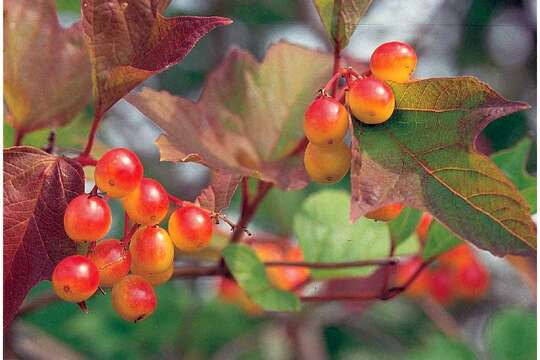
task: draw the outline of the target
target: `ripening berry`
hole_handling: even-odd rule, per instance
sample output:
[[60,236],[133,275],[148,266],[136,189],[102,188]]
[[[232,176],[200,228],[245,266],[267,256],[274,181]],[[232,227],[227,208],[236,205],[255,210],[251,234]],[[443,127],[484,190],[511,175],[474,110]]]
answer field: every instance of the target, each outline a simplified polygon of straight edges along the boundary
[[351,159],[351,150],[342,141],[333,145],[319,146],[312,143],[308,143],[304,156],[304,164],[306,171],[312,180],[318,183],[325,184],[330,184],[335,183],[342,179],[346,174],[349,171]]
[[137,188],[122,198],[122,204],[128,215],[135,223],[146,225],[152,225],[160,223],[163,220],[167,213],[169,205],[169,201],[168,194],[160,183],[155,180],[147,178],[143,178]]
[[447,266],[456,269],[461,268],[467,264],[472,263],[476,259],[471,247],[467,244],[461,244],[444,253],[439,256],[437,260],[439,264],[443,266]]
[[51,281],[55,293],[63,300],[76,303],[84,301],[91,297],[95,292],[99,285],[99,272],[97,268],[91,260],[84,256],[78,255],[73,255],[65,258],[57,264],[53,272]]
[[319,145],[331,145],[342,141],[347,131],[349,122],[347,110],[340,102],[333,98],[325,96],[323,96],[314,100],[307,109],[304,116],[304,133],[308,140],[313,143]]
[[129,271],[131,263],[131,256],[130,252],[126,250],[120,241],[115,239],[108,239],[98,242],[93,252],[89,256],[90,260],[96,265],[99,271],[100,279],[100,285],[103,287],[110,287],[127,275]]
[[170,237],[166,230],[158,226],[149,226],[138,229],[133,235],[131,239],[129,248],[132,258],[132,264],[140,271],[146,273],[157,273],[165,271],[170,267],[174,260],[174,246]]
[[473,300],[478,299],[484,296],[489,288],[490,278],[489,273],[485,267],[477,261],[471,261],[457,270],[457,282],[456,287],[457,291],[462,297]]
[[399,216],[404,207],[401,203],[397,203],[388,205],[367,213],[365,215],[367,218],[379,221],[391,221]]
[[[394,286],[402,286],[408,282],[411,277],[415,274],[422,264],[422,259],[419,257],[415,257],[398,264],[394,278]],[[423,269],[416,277],[412,283],[408,286],[405,292],[408,296],[415,297],[421,297],[427,294],[428,292],[430,280],[428,269]]]
[[395,107],[395,99],[392,89],[384,82],[373,78],[365,77],[357,80],[353,82],[347,95],[347,101],[353,116],[358,120],[366,124],[379,124],[388,120],[394,111]]
[[111,197],[122,197],[126,195],[138,186],[143,176],[143,167],[139,159],[135,153],[126,148],[115,148],[105,153],[97,162],[94,175],[95,182],[99,189]]
[[173,212],[169,218],[168,228],[171,238],[178,249],[184,251],[189,252],[196,251],[208,246],[212,238],[213,225],[210,215],[207,211],[196,206],[184,205]]
[[68,237],[75,241],[95,241],[104,237],[108,232],[110,228],[112,219],[110,209],[107,203],[101,197],[83,194],[73,199],[66,208],[64,216],[64,228]]
[[112,287],[111,297],[112,305],[114,309],[120,317],[127,321],[136,322],[144,319],[152,314],[156,307],[157,302],[156,295],[153,288],[149,282],[139,275],[128,275]]
[[403,83],[409,80],[416,67],[417,57],[414,49],[409,45],[405,43],[396,41],[392,41],[383,44],[376,48],[371,57],[369,66],[371,71],[374,76],[382,80]]
[[170,263],[172,264],[164,271],[155,273],[148,273],[140,271],[133,263],[131,267],[131,272],[134,274],[139,275],[146,279],[151,285],[155,286],[163,284],[170,280],[173,274],[174,270],[174,263]]
[[434,300],[443,305],[449,305],[453,301],[454,297],[455,284],[453,275],[452,270],[444,267],[439,267],[435,269],[430,271],[430,276],[429,291]]
[[419,239],[424,244],[427,239],[428,232],[433,219],[432,215],[428,213],[423,213],[421,217],[420,221],[416,229],[416,233]]

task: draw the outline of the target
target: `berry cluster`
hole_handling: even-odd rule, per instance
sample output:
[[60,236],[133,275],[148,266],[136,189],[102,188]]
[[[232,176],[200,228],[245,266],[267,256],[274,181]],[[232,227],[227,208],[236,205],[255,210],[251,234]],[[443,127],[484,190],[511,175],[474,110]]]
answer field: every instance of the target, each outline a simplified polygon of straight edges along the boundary
[[[489,290],[490,275],[487,269],[476,256],[471,247],[466,244],[462,244],[445,253],[438,257],[436,262],[428,268],[422,271],[407,289],[406,294],[414,298],[430,297],[442,305],[450,305],[459,300],[467,300],[471,301],[481,299]],[[395,277],[396,284],[402,284],[414,274],[422,264],[422,260],[416,256],[398,266]],[[426,234],[432,217],[426,213],[417,229],[418,236],[422,239]]]
[[[408,44],[394,41],[380,45],[372,54],[369,65],[371,72],[361,75],[350,68],[341,70],[333,76],[314,101],[310,104],[305,113],[304,120],[304,129],[305,135],[309,142],[305,151],[304,160],[305,169],[312,180],[319,183],[332,184],[343,178],[350,168],[351,154],[349,147],[343,141],[349,127],[349,114],[342,102],[345,102],[353,116],[359,121],[366,124],[380,124],[388,120],[394,112],[395,100],[393,92],[385,81],[391,81],[401,83],[409,80],[415,68],[417,59],[414,49]],[[345,85],[331,96],[328,95],[329,89],[337,88],[341,78],[345,78]]]
[[[112,287],[111,299],[114,310],[126,321],[138,321],[152,314],[155,309],[157,301],[153,286],[167,282],[172,276],[174,268],[174,247],[186,252],[196,251],[209,245],[212,236],[213,226],[210,213],[194,204],[175,199],[176,208],[168,218],[168,231],[159,226],[168,214],[170,196],[158,181],[143,177],[143,166],[135,153],[126,148],[115,148],[104,154],[97,162],[94,175],[96,186],[90,194],[79,195],[68,204],[64,216],[64,227],[68,236],[75,242],[89,242],[88,256],[72,255],[58,263],[52,274],[52,284],[57,296],[66,301],[80,303],[91,297],[99,287]],[[112,218],[106,198],[119,198],[128,218],[133,224],[131,231],[127,231],[123,239],[102,239],[110,230]],[[98,195],[98,189],[107,196]]]

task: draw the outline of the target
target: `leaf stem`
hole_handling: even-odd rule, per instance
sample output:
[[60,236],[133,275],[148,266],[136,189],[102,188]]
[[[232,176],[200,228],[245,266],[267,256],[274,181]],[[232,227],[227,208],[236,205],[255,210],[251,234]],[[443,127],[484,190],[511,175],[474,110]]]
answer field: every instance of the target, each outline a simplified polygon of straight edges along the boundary
[[96,112],[94,116],[91,128],[89,134],[88,133],[87,143],[83,151],[79,157],[87,157],[90,155],[94,142],[99,124],[103,116],[100,112]]

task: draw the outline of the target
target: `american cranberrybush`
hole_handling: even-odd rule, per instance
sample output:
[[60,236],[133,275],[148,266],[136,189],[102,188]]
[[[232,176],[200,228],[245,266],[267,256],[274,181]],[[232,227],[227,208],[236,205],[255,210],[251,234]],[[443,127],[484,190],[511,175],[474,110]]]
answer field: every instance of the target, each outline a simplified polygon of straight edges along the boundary
[[160,223],[163,220],[167,213],[169,205],[169,200],[167,192],[159,182],[155,180],[147,178],[143,178],[135,189],[122,198],[122,204],[129,217],[136,223],[144,225],[152,225]]
[[101,198],[97,196],[82,194],[73,199],[68,205],[64,214],[64,228],[69,238],[75,241],[95,241],[104,237],[108,232],[110,228],[112,219],[110,209],[107,203]]
[[387,81],[391,81],[401,83],[408,81],[415,69],[417,61],[417,57],[414,49],[409,45],[405,43],[397,41],[391,41],[383,44],[376,48],[371,57],[369,65],[373,75],[379,79]]
[[209,212],[194,205],[184,205],[173,212],[169,218],[168,226],[168,230],[173,241],[178,249],[189,252],[201,249],[209,245],[212,237],[213,225]]
[[146,279],[148,282],[154,286],[163,284],[170,280],[173,274],[174,270],[174,263],[171,264],[166,270],[161,272],[151,273],[144,272],[139,270],[136,265],[132,264],[131,268],[131,272],[134,274],[139,275]]
[[93,252],[89,256],[90,260],[96,265],[99,271],[100,281],[100,285],[103,287],[111,287],[129,273],[131,262],[131,253],[125,249],[121,241],[114,239],[106,239],[98,242]]
[[313,181],[323,184],[330,184],[335,183],[342,179],[346,174],[349,171],[351,159],[351,151],[342,141],[332,145],[319,146],[310,142],[306,148],[304,156],[304,165],[307,173]]
[[167,270],[173,262],[174,258],[174,247],[170,237],[166,230],[156,225],[143,227],[137,230],[133,235],[130,241],[129,251],[131,252],[133,266],[145,273],[158,273]]
[[156,295],[152,286],[146,279],[138,275],[127,275],[120,281],[113,286],[111,294],[111,301],[114,309],[120,317],[127,321],[136,322],[144,319],[152,314],[156,307],[157,302]]
[[457,293],[464,298],[472,300],[479,299],[485,295],[489,287],[490,277],[489,273],[485,267],[477,261],[471,261],[464,264],[459,268],[457,269],[456,276],[456,280]]
[[99,189],[111,197],[122,197],[134,190],[139,184],[143,175],[143,167],[139,159],[135,153],[128,149],[124,148],[115,148],[105,153],[97,162],[94,175],[95,182]]
[[72,255],[64,259],[57,264],[53,272],[51,281],[55,293],[63,300],[71,302],[81,302],[86,300],[92,296],[96,291],[99,285],[99,272],[95,264],[87,257],[79,255]]
[[383,81],[370,77],[366,77],[353,81],[347,94],[347,101],[353,116],[362,123],[371,124],[379,124],[388,120],[394,111],[395,105],[395,99],[392,89]]
[[433,299],[439,303],[443,305],[448,305],[454,300],[455,292],[455,284],[453,275],[452,271],[444,267],[437,267],[437,268],[430,270],[430,275],[429,292]]
[[370,219],[381,221],[390,221],[398,217],[402,210],[404,206],[399,203],[388,205],[367,213],[364,216]]
[[337,143],[342,141],[347,131],[349,122],[348,119],[348,112],[342,104],[334,98],[326,96],[321,96],[313,101],[306,110],[304,117],[304,131],[305,135],[310,142],[319,145],[328,145]]

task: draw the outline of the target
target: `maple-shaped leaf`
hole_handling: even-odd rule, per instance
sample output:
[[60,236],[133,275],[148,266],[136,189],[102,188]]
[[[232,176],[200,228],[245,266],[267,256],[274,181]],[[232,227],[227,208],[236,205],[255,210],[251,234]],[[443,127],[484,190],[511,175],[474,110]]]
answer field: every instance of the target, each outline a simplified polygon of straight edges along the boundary
[[340,50],[346,47],[360,20],[366,12],[373,0],[313,0],[322,22],[335,48]]
[[474,141],[484,127],[495,119],[529,107],[525,104],[506,100],[485,84],[472,77],[453,78],[437,78],[415,81],[403,84],[390,83],[396,98],[396,111],[388,122],[378,126],[363,125],[358,121],[354,121],[355,148],[353,149],[351,218],[355,219],[369,211],[391,203],[399,202],[430,212],[456,235],[498,255],[511,254],[527,254],[536,247],[535,225],[530,219],[528,206],[514,185],[504,175],[491,160],[474,149]]
[[93,90],[95,111],[99,115],[104,114],[110,107],[138,85],[151,76],[181,61],[201,38],[217,26],[231,24],[231,20],[220,17],[178,16],[180,17],[165,18],[160,14],[170,2],[161,0],[125,0],[121,1],[99,0],[81,0],[81,8],[83,27],[92,65]]
[[270,47],[262,63],[258,63],[249,53],[236,49],[230,52],[222,64],[208,77],[202,95],[196,104],[185,98],[174,96],[164,91],[160,92],[145,88],[142,92],[128,95],[127,100],[159,126],[165,132],[157,141],[161,154],[161,160],[178,162],[193,161],[200,162],[215,170],[223,170],[240,175],[253,176],[272,183],[283,189],[300,189],[308,183],[302,160],[295,151],[303,138],[303,116],[305,109],[331,75],[332,57],[327,54],[282,42]]
[[228,207],[237,187],[241,180],[241,176],[224,172],[214,171],[212,175],[211,183],[201,191],[201,194],[197,197],[197,201],[201,207],[211,211],[219,213],[220,212]]
[[66,158],[54,156],[33,147],[13,147],[4,150],[3,174],[4,224],[3,233],[4,249],[4,329],[9,325],[29,290],[39,281],[50,278],[53,269],[57,262],[76,251],[76,244],[68,238],[64,230],[63,219],[65,209],[69,201],[84,191],[84,178],[83,171],[79,164]]
[[65,30],[59,24],[54,0],[5,0],[4,5],[4,99],[8,113],[5,120],[22,134],[42,128],[64,125],[75,117],[91,99],[91,70],[87,51],[85,47],[81,27],[78,23]]

